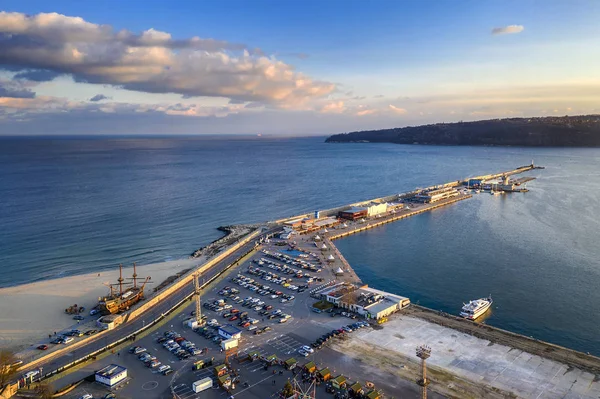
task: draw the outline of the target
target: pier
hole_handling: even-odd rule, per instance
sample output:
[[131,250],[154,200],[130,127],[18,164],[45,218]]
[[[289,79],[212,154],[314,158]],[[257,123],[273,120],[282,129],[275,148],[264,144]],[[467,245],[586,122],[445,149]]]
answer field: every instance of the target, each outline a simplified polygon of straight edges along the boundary
[[[351,266],[334,244],[335,240],[473,198],[468,189],[468,182],[477,178],[481,182],[502,179],[539,168],[532,164],[511,170],[444,183],[403,193],[371,199],[316,212],[307,213],[251,226],[230,226],[228,232],[237,231],[194,253],[192,257],[205,256],[201,263],[147,300],[124,314],[125,323],[114,330],[101,332],[92,337],[83,337],[71,345],[29,360],[19,371],[24,372],[43,367],[45,378],[66,375],[65,371],[76,365],[95,361],[95,356],[130,344],[126,342],[141,340],[171,314],[186,314],[194,292],[191,282],[199,272],[205,280],[201,290],[218,290],[208,285],[230,269],[234,270],[245,262],[259,249],[268,248],[272,251],[279,251],[277,244],[301,251],[306,258],[313,255],[323,265],[317,287],[332,284],[363,285]],[[503,362],[498,353],[499,346],[504,346],[509,353],[512,348],[555,363],[563,366],[551,365],[553,370],[574,368],[582,380],[600,373],[600,358],[586,354],[419,306],[413,305],[391,316],[389,322],[380,327],[332,347],[325,358],[328,362],[339,353],[346,357],[358,355],[361,362],[377,361],[377,351],[382,351],[380,356],[401,356],[398,334],[407,339],[420,340],[422,336],[408,329],[397,330],[413,326],[418,333],[426,330],[435,335],[437,344],[456,331],[462,332],[461,339],[485,347],[495,344],[496,355],[482,351],[483,363]],[[292,304],[274,306],[289,306],[292,321],[272,327],[297,336],[319,336],[319,329],[341,320],[325,314],[307,311],[306,306],[311,301],[307,298]],[[435,371],[437,376],[448,376],[466,381],[469,393],[482,388],[481,398],[494,393],[498,388],[520,393],[529,388],[526,381],[516,388],[495,381],[480,381],[445,365]],[[518,186],[534,179],[534,176],[511,179],[511,184]],[[270,240],[283,231],[296,230],[290,238]],[[444,393],[444,382],[433,379],[432,387]],[[403,360],[405,377],[412,366],[408,358]],[[322,248],[314,240],[317,233],[326,247]],[[246,339],[250,341],[265,338],[247,334]],[[383,207],[382,213],[365,213],[379,207]],[[372,352],[360,350],[365,345],[372,345]],[[571,393],[570,387],[564,387],[561,382],[557,387]],[[458,354],[446,354],[445,358],[450,359]],[[540,379],[548,377],[539,370]],[[387,348],[381,344],[399,345]],[[214,293],[202,293],[209,297]],[[341,351],[335,352],[337,345]]]
[[447,200],[444,200],[434,204],[425,206],[414,210],[403,210],[395,214],[384,217],[380,220],[372,222],[365,222],[365,224],[359,226],[340,233],[334,234],[327,236],[331,240],[336,240],[354,234],[374,228],[382,226],[386,224],[400,220],[449,205],[472,197],[472,195],[468,194]]

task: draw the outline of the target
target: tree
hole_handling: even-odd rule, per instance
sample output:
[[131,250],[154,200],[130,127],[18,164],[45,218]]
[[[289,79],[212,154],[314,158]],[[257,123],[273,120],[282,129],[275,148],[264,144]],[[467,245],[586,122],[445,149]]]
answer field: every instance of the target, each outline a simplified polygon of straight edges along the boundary
[[37,398],[40,399],[51,399],[53,396],[52,387],[48,384],[42,383],[37,386],[36,390]]
[[288,398],[292,396],[294,394],[294,390],[292,385],[289,380],[285,383],[283,390],[282,391],[282,395],[284,398]]
[[18,359],[16,357],[13,352],[5,349],[1,349],[0,352],[0,388],[5,386],[17,372],[17,368],[15,365]]

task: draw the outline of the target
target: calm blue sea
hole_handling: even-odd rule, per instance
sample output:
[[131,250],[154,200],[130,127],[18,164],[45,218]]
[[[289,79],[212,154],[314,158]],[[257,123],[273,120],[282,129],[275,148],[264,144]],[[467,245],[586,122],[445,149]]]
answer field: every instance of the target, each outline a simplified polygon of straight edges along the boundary
[[0,138],[0,287],[112,268],[121,263],[147,263],[181,258],[222,235],[215,228],[221,225],[262,221],[409,190],[421,186],[512,168],[533,161],[548,168],[532,174],[540,179],[529,183],[530,193],[499,196],[484,194],[458,204],[347,238],[336,243],[365,283],[409,297],[415,302],[456,314],[464,301],[492,293],[496,303],[486,323],[600,355],[600,245],[600,150],[413,146],[386,144],[324,144],[322,138],[282,139],[256,138],[193,138]]

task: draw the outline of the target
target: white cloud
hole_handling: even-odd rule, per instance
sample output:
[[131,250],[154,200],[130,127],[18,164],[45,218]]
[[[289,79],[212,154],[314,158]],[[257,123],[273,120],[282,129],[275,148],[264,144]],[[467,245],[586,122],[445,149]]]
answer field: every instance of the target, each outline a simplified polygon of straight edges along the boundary
[[390,109],[394,112],[398,114],[406,114],[407,112],[407,110],[403,108],[397,107],[391,104],[389,104],[389,109]]
[[183,104],[136,104],[113,102],[104,102],[100,103],[83,101],[72,101],[65,98],[46,96],[38,96],[33,98],[0,97],[0,108],[4,111],[0,118],[9,119],[14,116],[49,114],[80,113],[134,114],[160,114],[176,116],[201,117],[223,117],[237,113],[244,108],[244,104],[234,104],[222,106],[201,106],[194,104],[189,105]]
[[334,102],[324,105],[320,110],[320,112],[325,113],[343,113],[346,109],[345,104],[344,106],[344,101],[336,101],[338,102]]
[[27,70],[44,70],[73,76],[75,80],[110,85],[136,91],[154,93],[174,93],[189,97],[201,96],[214,97],[224,97],[241,101],[258,101],[288,108],[299,107],[313,99],[323,97],[334,91],[335,84],[318,81],[295,71],[293,67],[272,57],[263,56],[259,50],[251,52],[242,45],[195,37],[184,40],[173,39],[170,34],[153,29],[147,30],[138,35],[125,30],[116,32],[111,26],[94,24],[77,17],[71,17],[54,13],[29,16],[21,13],[0,12],[0,65]]
[[492,29],[492,35],[511,34],[516,34],[520,33],[524,30],[524,26],[520,25],[508,25],[510,26],[501,27],[497,27]]

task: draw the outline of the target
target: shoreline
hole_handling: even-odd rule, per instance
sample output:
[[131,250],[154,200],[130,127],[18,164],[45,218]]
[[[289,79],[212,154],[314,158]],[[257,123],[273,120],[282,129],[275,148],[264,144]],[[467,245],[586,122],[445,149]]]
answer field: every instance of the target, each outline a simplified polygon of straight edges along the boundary
[[[98,297],[106,295],[110,289],[103,283],[116,282],[119,272],[117,268],[110,271],[94,272],[2,288],[0,288],[0,347],[20,351],[28,349],[50,334],[72,328],[94,328],[96,317],[90,317],[89,312],[97,303]],[[145,293],[146,300],[154,295],[153,289],[169,277],[202,263],[203,258],[185,259],[136,266],[139,276],[151,276],[153,284],[147,286]],[[79,324],[71,318],[74,316],[65,313],[64,309],[75,304],[87,308],[82,314],[86,319]],[[123,267],[123,275],[125,279],[133,273],[133,267]]]

